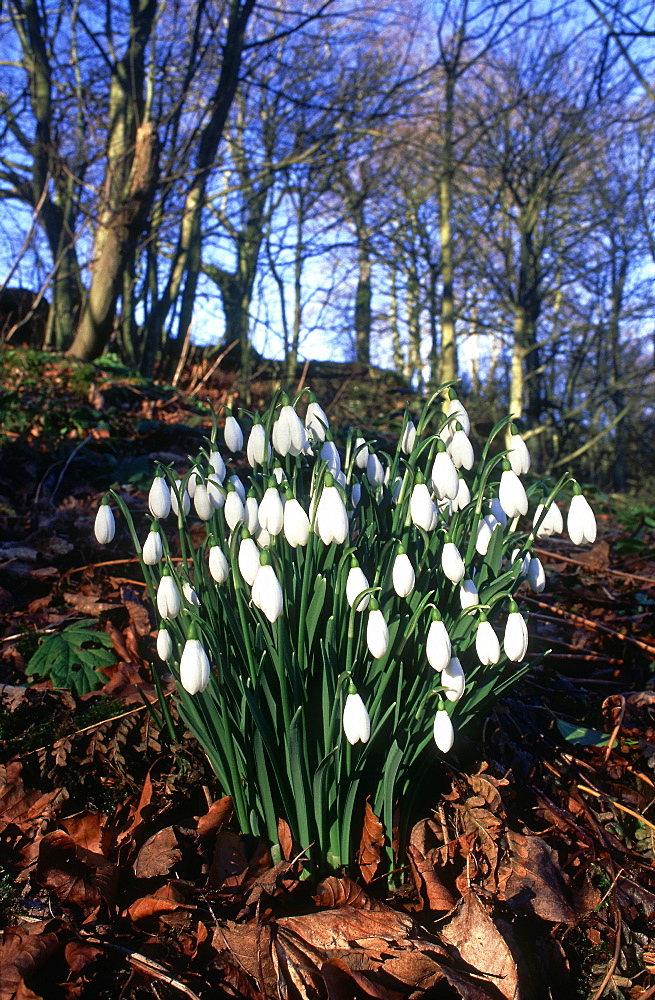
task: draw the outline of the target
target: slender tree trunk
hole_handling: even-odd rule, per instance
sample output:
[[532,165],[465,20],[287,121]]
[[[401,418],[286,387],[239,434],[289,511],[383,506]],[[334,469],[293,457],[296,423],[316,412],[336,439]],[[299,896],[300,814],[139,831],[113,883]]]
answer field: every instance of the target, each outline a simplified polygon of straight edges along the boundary
[[449,72],[446,79],[446,92],[444,126],[444,139],[439,188],[440,219],[439,224],[442,261],[441,266],[442,279],[440,381],[445,382],[457,379],[458,373],[454,300],[454,273],[451,219],[452,215],[452,198],[454,173],[453,150],[455,77]]
[[420,302],[419,297],[419,285],[414,263],[411,263],[408,273],[407,292],[409,336],[409,360],[413,378],[416,374],[418,392],[423,392],[423,368],[421,354]]
[[391,275],[390,306],[390,321],[392,340],[393,364],[396,372],[408,379],[410,377],[403,353],[400,336],[398,316],[397,273],[395,266]]
[[358,236],[358,277],[355,300],[354,322],[356,346],[356,358],[359,363],[366,365],[370,365],[371,335],[371,328],[372,324],[371,309],[372,292],[371,283],[371,263],[367,237],[359,231]]

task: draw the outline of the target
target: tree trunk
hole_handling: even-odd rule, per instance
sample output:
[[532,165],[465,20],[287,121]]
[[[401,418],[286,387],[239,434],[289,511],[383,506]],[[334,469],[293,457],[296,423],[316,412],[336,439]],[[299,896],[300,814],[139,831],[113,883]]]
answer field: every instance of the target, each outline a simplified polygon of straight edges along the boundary
[[444,125],[444,140],[439,189],[440,217],[439,224],[442,261],[441,265],[442,279],[440,382],[446,382],[456,379],[458,375],[454,301],[454,271],[451,221],[452,209],[452,194],[454,171],[453,156],[454,106],[455,79],[453,73],[448,73],[446,81],[446,95]]
[[371,334],[372,319],[371,312],[372,289],[371,284],[371,264],[367,239],[363,234],[358,233],[358,278],[355,299],[354,321],[356,348],[356,360],[363,365],[370,365]]

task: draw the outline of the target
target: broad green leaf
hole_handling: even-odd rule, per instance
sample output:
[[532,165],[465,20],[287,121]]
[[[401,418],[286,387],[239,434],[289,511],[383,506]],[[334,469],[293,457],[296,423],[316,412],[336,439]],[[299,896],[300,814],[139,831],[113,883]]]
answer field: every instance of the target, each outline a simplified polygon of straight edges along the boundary
[[99,671],[117,662],[110,638],[106,633],[97,631],[92,620],[84,620],[68,626],[60,632],[47,635],[29,661],[26,670],[28,676],[50,679],[55,687],[68,689],[79,695],[84,695],[102,686],[107,678]]

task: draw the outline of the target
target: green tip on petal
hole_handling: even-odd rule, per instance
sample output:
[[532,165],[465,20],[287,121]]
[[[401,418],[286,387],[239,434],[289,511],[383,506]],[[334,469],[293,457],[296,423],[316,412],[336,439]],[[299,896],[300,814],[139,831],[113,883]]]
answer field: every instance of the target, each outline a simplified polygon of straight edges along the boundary
[[275,476],[271,475],[269,478],[268,483],[268,488],[276,488],[278,484]]
[[357,694],[357,689],[352,680],[353,679],[350,679],[349,684],[349,689],[348,691],[349,695],[353,695]]
[[405,547],[401,544],[399,544],[397,550],[397,555],[406,555],[406,551]]
[[369,604],[369,611],[378,611],[379,609],[379,604],[377,600],[372,596],[371,596]]
[[510,614],[515,613],[517,613],[519,609],[517,604],[513,599],[509,601],[508,607],[508,611]]
[[518,435],[519,433],[517,426],[514,422],[511,422],[509,426],[509,430],[511,435]]
[[414,481],[414,485],[425,485],[425,478],[421,470],[418,470],[415,475]]
[[290,405],[290,400],[288,395],[286,392],[282,392],[280,396],[280,402],[282,406],[286,406]]
[[270,557],[270,553],[265,549],[260,552],[260,565],[265,566],[270,565],[271,561]]
[[241,538],[242,540],[246,540],[251,537],[250,532],[247,527],[243,526],[241,530]]
[[359,563],[354,553],[351,557],[351,568],[357,568],[359,567]]
[[479,617],[479,623],[487,622],[488,621],[488,617],[486,613],[484,612],[480,612]]
[[314,393],[310,390],[309,390],[307,394],[309,403],[314,403],[316,402],[316,398]]
[[574,480],[572,486],[572,496],[582,495],[582,489],[577,481]]
[[166,577],[170,577],[171,576],[171,572],[170,567],[166,566],[163,571],[162,576]]
[[502,472],[511,471],[511,464],[508,459],[504,458],[502,462]]
[[324,479],[324,487],[327,488],[334,487],[335,481],[333,476],[330,472],[326,472]]
[[109,495],[106,494],[102,499],[101,504],[101,506],[108,506],[110,503],[110,499]]
[[186,636],[188,640],[198,640],[198,633],[197,626],[193,623],[188,625]]
[[442,620],[442,616],[438,608],[433,608],[432,611],[431,616],[431,620],[433,621],[437,621],[437,622]]
[[440,438],[437,442],[437,453],[442,453],[446,451],[446,446],[445,442],[441,439]]
[[159,622],[158,629],[160,631],[167,631],[167,626],[166,622],[162,620],[163,621]]
[[450,400],[454,400],[458,398],[457,393],[457,391],[452,387],[450,387],[448,391],[448,399]]
[[224,414],[226,418],[232,416],[232,411],[231,407],[226,406],[224,410]]

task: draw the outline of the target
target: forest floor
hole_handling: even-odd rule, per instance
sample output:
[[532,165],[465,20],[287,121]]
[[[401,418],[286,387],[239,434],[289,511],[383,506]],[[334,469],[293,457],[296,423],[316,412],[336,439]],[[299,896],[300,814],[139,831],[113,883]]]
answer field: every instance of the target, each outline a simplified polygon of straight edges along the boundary
[[[401,891],[389,892],[386,877],[369,877],[376,847],[362,838],[367,862],[359,876],[304,880],[292,846],[282,838],[285,858],[274,866],[265,844],[243,840],[231,824],[231,810],[200,751],[178,722],[176,742],[157,730],[146,703],[155,697],[149,674],[155,636],[135,563],[121,534],[102,551],[92,536],[99,497],[116,482],[133,510],[142,510],[155,459],[180,462],[201,443],[208,412],[195,396],[135,379],[109,366],[93,367],[8,352],[0,362],[0,924],[0,1000],[188,998],[458,998],[621,998],[655,998],[655,523],[648,503],[617,497],[603,499],[598,543],[583,553],[562,539],[544,542],[541,554],[549,580],[546,594],[522,596],[530,615],[531,649],[552,651],[495,710],[479,733],[442,764],[414,825]],[[104,663],[102,687],[87,694],[56,687],[38,673],[43,640],[78,623],[52,654],[63,670],[75,639]]]

